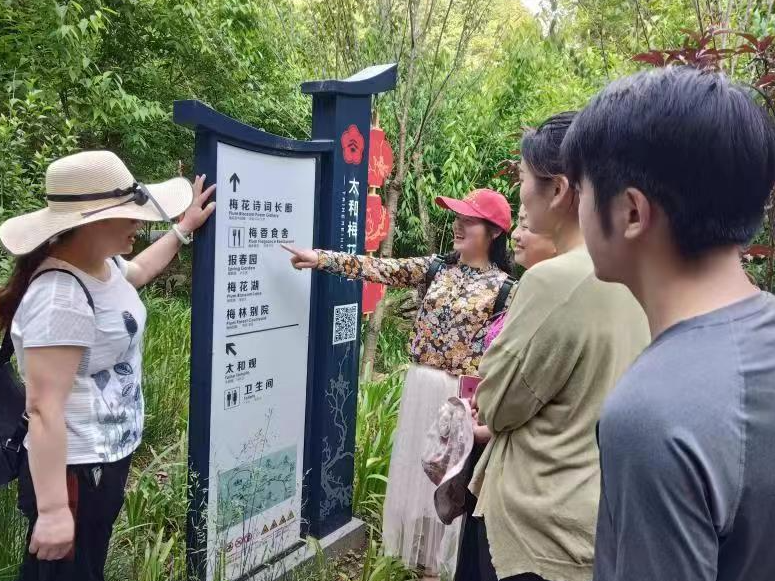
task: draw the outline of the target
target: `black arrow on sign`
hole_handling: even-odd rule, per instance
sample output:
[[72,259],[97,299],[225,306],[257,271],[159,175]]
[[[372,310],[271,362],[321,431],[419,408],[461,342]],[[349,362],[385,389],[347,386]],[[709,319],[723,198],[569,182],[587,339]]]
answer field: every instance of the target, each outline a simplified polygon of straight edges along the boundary
[[233,192],[236,193],[237,189],[237,184],[241,183],[240,182],[240,179],[236,173],[233,173],[229,180],[232,184],[233,188]]
[[235,347],[235,343],[227,343],[226,346],[226,354],[236,355],[237,353],[234,347]]

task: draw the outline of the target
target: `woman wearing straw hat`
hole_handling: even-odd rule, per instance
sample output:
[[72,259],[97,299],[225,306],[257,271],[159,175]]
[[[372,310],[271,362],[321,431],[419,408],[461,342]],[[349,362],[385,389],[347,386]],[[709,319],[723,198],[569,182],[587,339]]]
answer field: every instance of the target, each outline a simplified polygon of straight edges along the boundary
[[[5,221],[0,228],[0,242],[17,260],[13,273],[0,294],[0,326],[11,336],[26,389],[26,406],[28,418],[27,453],[19,474],[19,507],[29,520],[28,549],[21,571],[21,579],[102,580],[112,526],[121,508],[131,455],[140,443],[143,428],[142,361],[141,347],[147,312],[136,290],[155,278],[214,210],[214,202],[202,208],[215,187],[202,191],[204,176],[198,177],[193,186],[182,177],[154,185],[138,183],[115,153],[90,150],[52,162],[46,173],[47,208]],[[167,221],[184,214],[172,230],[130,262],[119,258],[132,250],[137,228],[145,221]]]
[[[416,287],[425,291],[415,322],[410,350],[414,363],[406,376],[391,459],[384,518],[383,537],[387,553],[399,557],[409,566],[424,568],[426,575],[439,575],[442,563],[451,561],[454,570],[455,555],[440,556],[445,527],[437,516],[433,499],[434,485],[424,473],[421,463],[423,442],[443,402],[458,392],[458,376],[475,375],[483,350],[484,329],[496,310],[505,309],[508,303],[511,267],[507,247],[508,233],[511,227],[511,211],[505,196],[492,190],[482,189],[472,191],[464,200],[442,197],[435,199],[438,205],[455,213],[453,252],[441,259],[434,257],[388,259],[286,247],[292,254],[291,262],[296,269],[313,268],[337,275],[361,279],[397,287]],[[456,530],[444,540],[455,537]],[[459,520],[453,525],[459,531]]]

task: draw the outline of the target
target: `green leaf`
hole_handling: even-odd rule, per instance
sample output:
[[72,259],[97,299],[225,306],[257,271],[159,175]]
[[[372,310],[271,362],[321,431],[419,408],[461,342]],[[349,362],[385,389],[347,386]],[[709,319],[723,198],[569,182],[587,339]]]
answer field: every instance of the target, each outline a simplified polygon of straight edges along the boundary
[[68,10],[68,8],[67,4],[55,4],[54,6],[57,16],[60,20],[64,20]]

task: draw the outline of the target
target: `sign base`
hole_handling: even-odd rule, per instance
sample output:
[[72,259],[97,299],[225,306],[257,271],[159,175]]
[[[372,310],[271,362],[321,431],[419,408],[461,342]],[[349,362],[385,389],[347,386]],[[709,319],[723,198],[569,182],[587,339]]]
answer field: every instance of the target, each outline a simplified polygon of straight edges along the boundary
[[322,551],[326,561],[338,558],[350,551],[358,551],[365,550],[367,539],[367,526],[363,521],[353,518],[346,524],[318,541],[317,548],[313,542],[309,542],[263,569],[248,577],[244,577],[244,581],[280,581],[293,578],[292,574],[301,567],[314,561],[319,558],[319,551]]

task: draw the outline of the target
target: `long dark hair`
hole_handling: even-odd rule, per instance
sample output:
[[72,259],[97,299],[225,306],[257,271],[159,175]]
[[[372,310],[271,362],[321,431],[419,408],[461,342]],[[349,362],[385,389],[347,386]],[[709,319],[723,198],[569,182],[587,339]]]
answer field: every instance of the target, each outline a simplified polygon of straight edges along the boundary
[[49,254],[49,244],[45,243],[31,253],[17,257],[13,271],[5,285],[0,291],[0,330],[9,330],[15,313],[29,285],[31,277]]
[[[501,270],[511,276],[514,272],[514,265],[508,247],[508,240],[509,234],[490,222],[484,221],[486,227],[489,234],[500,233],[491,241],[488,251],[488,257],[489,261]],[[455,250],[441,256],[446,264],[457,264],[461,255]]]
[[491,242],[488,253],[490,262],[496,265],[499,269],[508,274],[513,275],[514,267],[511,254],[508,248],[508,243],[509,233],[505,232],[494,226],[488,225],[488,230],[497,228],[500,234]]

